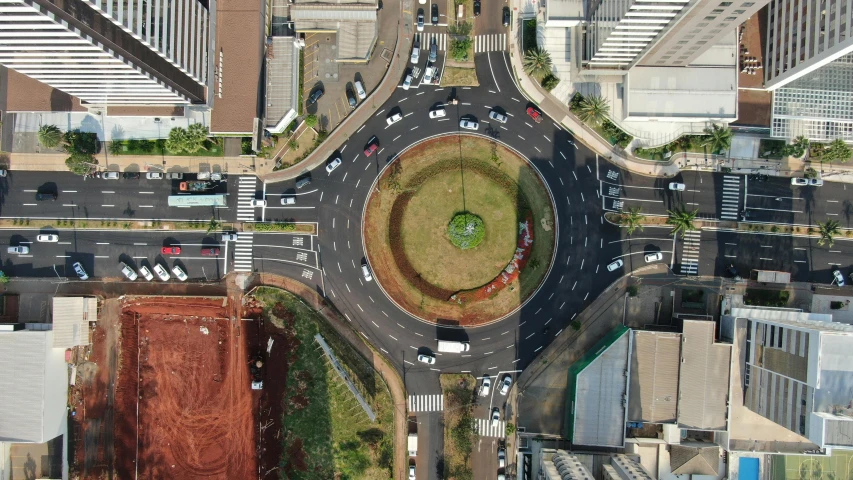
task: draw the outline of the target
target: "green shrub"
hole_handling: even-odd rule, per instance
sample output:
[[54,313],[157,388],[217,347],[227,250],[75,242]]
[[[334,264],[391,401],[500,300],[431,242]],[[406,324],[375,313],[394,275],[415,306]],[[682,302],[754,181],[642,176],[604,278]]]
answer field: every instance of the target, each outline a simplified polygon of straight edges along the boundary
[[783,290],[779,291],[775,290],[751,289],[747,289],[744,298],[744,303],[748,305],[775,307],[786,307],[791,294],[787,291]]
[[631,285],[627,287],[627,291],[630,297],[636,297],[638,294],[639,288],[635,285]]
[[296,227],[295,223],[289,222],[274,222],[272,223],[258,223],[253,225],[253,229],[256,231],[294,231]]
[[580,320],[574,320],[570,323],[570,327],[576,331],[579,331],[581,327],[581,323]]
[[482,219],[478,216],[465,211],[454,216],[448,226],[448,235],[452,244],[458,248],[463,249],[469,249],[477,247],[483,240],[485,236],[485,226]]
[[830,308],[833,310],[838,310],[844,307],[844,302],[838,301],[831,301],[830,304]]
[[542,87],[547,90],[550,91],[557,86],[559,82],[559,78],[558,78],[552,74],[549,74],[543,78],[541,82]]

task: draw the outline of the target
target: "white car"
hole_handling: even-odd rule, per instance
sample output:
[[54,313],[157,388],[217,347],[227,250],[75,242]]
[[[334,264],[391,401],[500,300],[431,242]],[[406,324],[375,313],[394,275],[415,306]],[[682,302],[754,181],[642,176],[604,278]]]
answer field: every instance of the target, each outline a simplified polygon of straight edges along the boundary
[[428,67],[425,71],[424,76],[422,80],[422,83],[427,84],[431,84],[433,81],[433,76],[435,75],[435,71],[436,71],[435,67]]
[[40,242],[44,242],[53,243],[58,242],[58,235],[52,234],[40,234],[38,235],[37,236],[37,241]]
[[662,252],[657,252],[653,253],[650,253],[645,255],[645,263],[649,263],[662,260],[663,256]]
[[402,85],[403,90],[407,90],[410,88],[412,80],[412,76],[407,74]]
[[150,180],[154,180],[163,179],[163,173],[159,172],[147,172],[146,175],[146,179]]
[[809,180],[805,178],[792,178],[791,181],[791,185],[800,186],[805,186],[809,185]]
[[499,393],[502,395],[506,395],[508,392],[510,388],[512,383],[512,379],[511,375],[507,374],[506,374],[503,379],[501,383]]
[[355,81],[354,84],[354,88],[355,86],[356,93],[361,100],[364,100],[366,97],[366,92],[363,85],[361,81]]
[[368,265],[363,263],[362,267],[361,267],[364,279],[369,282],[373,279],[371,272]]
[[479,126],[478,122],[472,120],[466,119],[462,119],[459,124],[460,128],[471,130],[478,130]]
[[180,268],[182,267],[175,265],[172,269],[172,271],[180,281],[186,281],[188,278],[186,273]]
[[392,125],[402,120],[403,116],[399,113],[395,113],[386,119],[387,125],[391,126]]
[[109,171],[111,172],[103,172],[102,177],[104,179],[111,179],[115,180],[119,179],[119,172],[113,172]]
[[506,464],[506,451],[504,447],[500,447],[498,450],[498,464],[499,468],[505,468]]
[[817,187],[818,186],[822,186],[824,183],[822,179],[814,178],[813,179],[809,179],[809,186],[813,186]]
[[167,281],[170,279],[170,275],[166,269],[159,264],[155,264],[153,267],[154,273],[163,281]]
[[497,426],[500,420],[500,411],[498,407],[494,407],[492,410],[490,418],[491,418],[491,425],[493,426]]
[[488,374],[484,374],[481,387],[479,392],[480,396],[485,397],[489,395],[491,384],[491,379]]
[[326,165],[326,169],[327,173],[331,173],[342,163],[342,159],[339,157],[333,160],[328,164]]
[[607,265],[607,270],[611,272],[615,271],[623,266],[623,261],[620,259],[617,260]]
[[409,472],[408,476],[408,480],[416,480],[415,471],[416,470],[415,465],[410,465],[409,468],[408,472]]
[[120,261],[120,267],[121,271],[129,280],[134,281],[138,278],[137,274],[134,270],[124,263]]
[[221,236],[221,241],[224,242],[231,241],[236,242],[239,236],[235,233],[223,233]]
[[85,270],[80,262],[75,262],[72,266],[75,272],[81,280],[87,280],[89,277]]
[[150,270],[146,267],[145,266],[141,266],[138,270],[140,275],[147,281],[152,281],[154,277]]
[[845,284],[844,278],[843,275],[840,270],[837,269],[832,272],[836,282],[838,286],[844,286]]
[[267,204],[265,199],[251,199],[250,204],[251,207],[266,207]]
[[419,62],[419,58],[420,48],[417,44],[413,49],[411,56],[411,62],[412,64],[416,64]]
[[417,360],[420,362],[432,365],[436,361],[434,355],[420,354],[417,356]]
[[424,30],[424,14],[420,11],[417,15],[417,31],[419,32],[423,32]]
[[669,190],[678,191],[684,191],[686,188],[685,184],[681,183],[673,182],[669,184]]
[[281,199],[281,205],[292,205],[296,204],[296,197],[292,196],[283,196]]
[[500,113],[494,110],[491,110],[489,114],[489,118],[490,118],[500,123],[506,124],[507,120],[508,120],[507,116]]
[[443,107],[439,107],[429,112],[429,117],[430,119],[441,118],[446,117],[446,111]]

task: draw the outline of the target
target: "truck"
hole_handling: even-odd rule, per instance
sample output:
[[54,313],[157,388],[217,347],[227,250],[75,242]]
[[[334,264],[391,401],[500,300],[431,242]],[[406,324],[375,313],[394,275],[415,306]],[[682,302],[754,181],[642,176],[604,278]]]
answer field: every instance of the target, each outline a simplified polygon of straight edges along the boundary
[[417,456],[418,444],[418,438],[417,433],[409,433],[408,438],[408,452],[409,456],[413,457]]
[[179,190],[182,192],[202,192],[213,188],[213,184],[209,181],[187,181],[179,183]]
[[438,340],[438,352],[458,353],[465,352],[470,350],[470,346],[468,342],[452,341],[448,341]]

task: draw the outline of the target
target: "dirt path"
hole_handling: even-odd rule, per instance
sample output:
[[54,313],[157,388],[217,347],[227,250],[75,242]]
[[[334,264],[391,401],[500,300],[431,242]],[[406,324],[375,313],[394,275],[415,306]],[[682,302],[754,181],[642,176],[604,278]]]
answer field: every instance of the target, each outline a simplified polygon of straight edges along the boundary
[[323,299],[315,290],[300,282],[287,278],[269,274],[258,274],[252,278],[252,282],[247,290],[259,286],[267,286],[280,288],[288,291],[302,298],[313,308],[322,314],[336,330],[340,334],[370,362],[374,369],[381,374],[389,387],[394,404],[394,465],[395,477],[401,480],[405,479],[407,462],[406,451],[407,432],[406,405],[406,396],[402,381],[397,372],[386,360],[382,355],[372,349],[354,329],[339,314],[324,303]]

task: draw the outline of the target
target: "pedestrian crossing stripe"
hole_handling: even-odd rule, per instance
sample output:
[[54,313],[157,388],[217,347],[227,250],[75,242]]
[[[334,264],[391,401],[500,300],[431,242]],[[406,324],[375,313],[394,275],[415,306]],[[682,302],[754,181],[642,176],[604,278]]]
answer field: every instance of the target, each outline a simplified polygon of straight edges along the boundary
[[443,411],[443,394],[435,394],[433,395],[410,395],[408,398],[408,410],[411,412],[426,412]]
[[477,419],[477,431],[479,436],[484,437],[493,437],[502,438],[505,436],[506,428],[506,421],[498,421],[494,425],[490,419]]
[[683,243],[680,268],[682,274],[698,274],[698,267],[700,251],[701,233],[700,231],[687,231],[683,239]]
[[251,272],[253,269],[253,232],[237,232],[238,237],[234,245],[234,272]]
[[740,208],[741,180],[740,176],[727,175],[723,177],[720,219],[729,220],[737,220]]
[[506,50],[506,34],[488,34],[486,35],[476,35],[474,41],[474,52],[476,53],[494,51],[501,51]]
[[257,177],[253,176],[242,176],[238,178],[237,209],[237,221],[255,221],[255,209],[251,205],[251,201],[255,196],[257,180]]
[[439,51],[443,51],[447,50],[447,39],[448,35],[444,33],[420,33],[421,43],[420,43],[422,52],[426,52],[428,53],[434,39],[436,44]]

